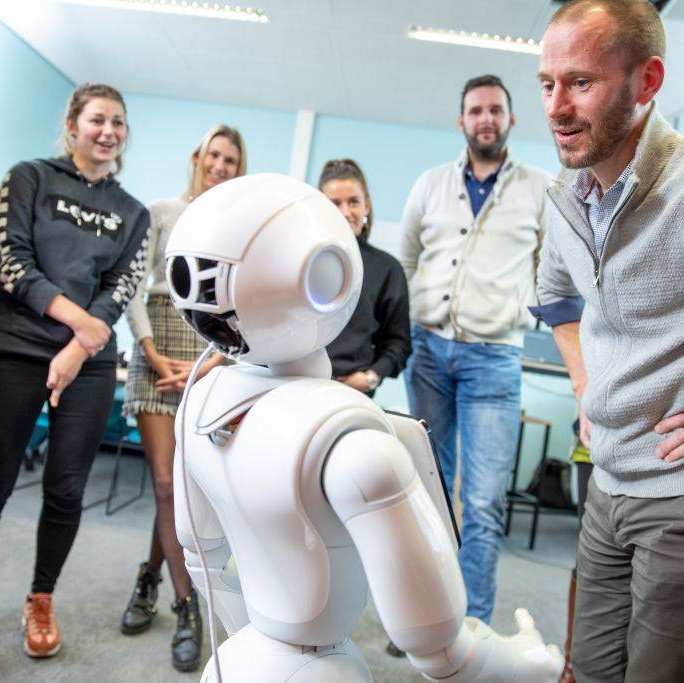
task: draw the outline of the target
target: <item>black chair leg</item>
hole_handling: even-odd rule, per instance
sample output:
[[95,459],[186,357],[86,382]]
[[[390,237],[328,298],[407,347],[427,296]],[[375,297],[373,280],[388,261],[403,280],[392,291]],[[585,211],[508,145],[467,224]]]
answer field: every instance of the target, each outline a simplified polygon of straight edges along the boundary
[[540,507],[538,503],[534,505],[533,517],[531,526],[529,544],[529,549],[534,550],[536,539],[537,530]]
[[505,530],[504,532],[506,537],[509,536],[511,528],[512,523],[513,505],[512,501],[509,500],[507,504],[506,516],[505,525]]
[[114,469],[110,483],[110,487],[107,496],[97,499],[83,506],[83,510],[85,511],[103,503],[109,504],[110,500],[117,488],[118,484],[118,478],[120,461],[122,453],[122,445],[120,441],[117,447]]
[[[147,462],[143,456],[141,466],[142,467],[141,478],[139,489],[137,493],[114,506],[112,503],[117,495],[119,468],[120,459],[118,454],[114,472],[111,483],[109,494],[106,500],[105,514],[109,516],[129,505],[139,499],[144,495],[147,475]],[[118,449],[121,450],[121,444]]]
[[39,478],[34,480],[20,484],[21,485],[16,485],[13,490],[15,491],[31,487],[42,483],[42,478]]

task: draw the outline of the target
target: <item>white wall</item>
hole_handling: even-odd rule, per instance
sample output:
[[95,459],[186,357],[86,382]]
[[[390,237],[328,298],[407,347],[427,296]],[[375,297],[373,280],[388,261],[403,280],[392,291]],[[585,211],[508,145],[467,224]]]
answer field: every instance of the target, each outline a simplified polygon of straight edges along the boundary
[[0,138],[0,179],[12,165],[22,160],[54,155],[58,148],[57,143],[61,130],[61,121],[66,101],[73,87],[71,81],[47,62],[0,21],[0,120],[2,124],[2,134]]

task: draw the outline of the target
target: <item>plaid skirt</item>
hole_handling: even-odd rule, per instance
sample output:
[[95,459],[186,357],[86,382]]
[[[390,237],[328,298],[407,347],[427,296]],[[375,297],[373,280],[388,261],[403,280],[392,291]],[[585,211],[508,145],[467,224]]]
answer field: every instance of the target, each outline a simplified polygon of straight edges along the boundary
[[[178,314],[168,296],[150,296],[147,306],[147,310],[153,332],[154,343],[158,352],[171,358],[194,361],[205,350],[207,343],[186,324]],[[174,416],[183,394],[179,392],[157,392],[154,385],[160,376],[150,367],[141,350],[140,345],[135,343],[131,360],[128,367],[128,375],[125,388],[125,400],[123,406],[123,415],[135,415],[141,412]]]

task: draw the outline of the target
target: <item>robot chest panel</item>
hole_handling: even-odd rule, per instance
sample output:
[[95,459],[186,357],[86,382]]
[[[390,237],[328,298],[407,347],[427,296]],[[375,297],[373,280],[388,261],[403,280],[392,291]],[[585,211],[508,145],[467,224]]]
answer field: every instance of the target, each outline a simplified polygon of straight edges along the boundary
[[199,483],[208,495],[229,539],[238,569],[245,598],[250,608],[277,621],[310,622],[325,608],[330,590],[330,563],[326,542],[302,503],[301,458],[305,439],[303,434],[299,444],[284,441],[275,429],[259,427],[246,421],[224,447],[211,445],[211,467],[203,468]]
[[[372,426],[382,429],[391,429],[382,411],[366,397],[334,381],[307,379],[293,382],[269,391],[242,412],[231,410],[229,419],[213,432],[196,428],[191,436],[193,446],[189,460],[198,477],[203,479],[203,490],[213,492],[211,498],[224,499],[228,490],[232,499],[239,502],[241,510],[249,510],[251,514],[282,513],[289,508],[307,516],[312,510],[305,511],[318,492],[323,500],[320,477],[328,452],[340,435],[351,429]],[[223,433],[221,438],[215,438],[217,432]]]
[[327,453],[339,435],[361,421],[379,420],[377,408],[363,406],[359,412],[355,396],[342,392],[347,406],[338,405],[341,398],[328,395],[325,401],[311,401],[310,391],[324,393],[334,383],[323,381],[324,388],[313,381],[305,393],[275,390],[254,405],[224,445],[209,444],[208,436],[194,435],[193,440],[205,438],[203,463],[196,456],[192,458],[193,475],[208,496],[223,525],[233,550],[247,604],[251,609],[276,621],[305,623],[313,621],[328,608],[338,580],[335,565],[344,562],[354,567],[352,583],[365,592],[365,578],[350,537],[328,505],[321,487],[321,475]]

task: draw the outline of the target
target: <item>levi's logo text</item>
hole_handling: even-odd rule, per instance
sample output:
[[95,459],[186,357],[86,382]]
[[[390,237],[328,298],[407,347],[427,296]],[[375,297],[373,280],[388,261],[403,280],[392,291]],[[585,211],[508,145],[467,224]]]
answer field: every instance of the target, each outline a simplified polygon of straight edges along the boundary
[[105,212],[87,206],[82,203],[66,197],[55,195],[49,195],[52,206],[53,219],[63,219],[68,220],[78,227],[87,232],[94,232],[99,236],[104,235],[115,240],[119,230],[124,225],[122,217],[113,212]]

